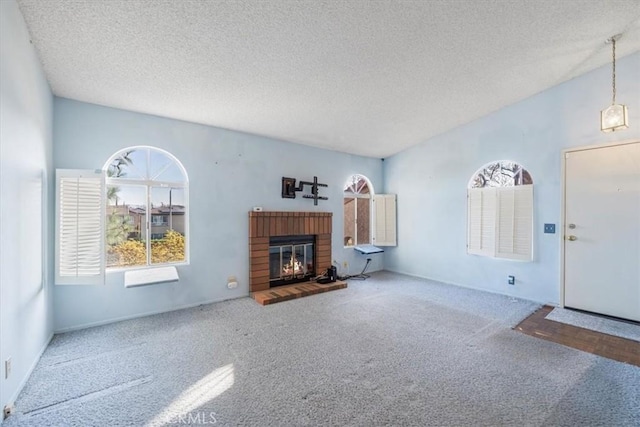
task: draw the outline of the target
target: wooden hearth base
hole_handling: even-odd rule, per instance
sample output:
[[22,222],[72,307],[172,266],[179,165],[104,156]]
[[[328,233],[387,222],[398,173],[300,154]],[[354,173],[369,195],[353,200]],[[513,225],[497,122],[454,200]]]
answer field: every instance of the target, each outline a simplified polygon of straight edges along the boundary
[[307,282],[284,286],[280,286],[262,291],[252,292],[251,295],[259,304],[266,305],[321,293],[346,288],[348,283],[340,280],[333,283],[321,284],[314,282]]

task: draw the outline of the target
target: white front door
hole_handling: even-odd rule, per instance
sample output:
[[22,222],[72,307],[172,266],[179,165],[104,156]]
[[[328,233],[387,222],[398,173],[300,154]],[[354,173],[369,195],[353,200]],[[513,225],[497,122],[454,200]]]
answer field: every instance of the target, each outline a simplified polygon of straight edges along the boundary
[[564,306],[622,318],[640,321],[640,142],[574,151],[565,154],[564,293]]

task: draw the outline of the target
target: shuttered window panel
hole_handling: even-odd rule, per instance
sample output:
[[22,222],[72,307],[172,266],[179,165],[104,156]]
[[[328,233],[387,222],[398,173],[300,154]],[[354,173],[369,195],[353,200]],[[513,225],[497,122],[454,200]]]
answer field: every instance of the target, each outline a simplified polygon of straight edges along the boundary
[[472,254],[491,256],[495,256],[495,246],[497,201],[496,188],[486,187],[488,188],[473,188],[468,190],[468,232],[467,253]]
[[467,229],[468,234],[467,243],[467,253],[472,254],[481,254],[482,236],[482,189],[474,189],[468,189],[468,205],[467,222],[468,220]]
[[497,196],[498,206],[498,221],[496,245],[496,256],[501,256],[513,254],[515,231],[515,220],[514,216],[515,208],[515,196],[514,187],[498,188]]
[[397,234],[396,227],[397,223],[396,216],[396,194],[378,194],[373,197],[375,216],[375,227],[373,239],[373,244],[377,246],[397,246]]
[[496,257],[521,260],[532,260],[533,198],[533,185],[524,185],[522,186],[508,187],[498,188],[498,225],[497,234]]
[[532,260],[533,200],[533,185],[528,185],[509,187],[489,187],[468,189],[468,228],[467,253],[472,254],[519,260]]
[[105,214],[105,181],[103,171],[69,170],[56,170],[56,284],[78,284],[85,285],[104,284],[105,272],[105,247],[104,242]]

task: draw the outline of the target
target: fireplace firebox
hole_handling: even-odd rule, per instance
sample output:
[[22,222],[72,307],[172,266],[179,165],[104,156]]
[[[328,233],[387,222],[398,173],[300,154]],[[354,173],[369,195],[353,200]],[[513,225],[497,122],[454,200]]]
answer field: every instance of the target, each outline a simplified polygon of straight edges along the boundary
[[309,280],[316,276],[315,263],[315,235],[294,235],[292,236],[273,236],[269,238],[269,286],[272,287],[296,283]]

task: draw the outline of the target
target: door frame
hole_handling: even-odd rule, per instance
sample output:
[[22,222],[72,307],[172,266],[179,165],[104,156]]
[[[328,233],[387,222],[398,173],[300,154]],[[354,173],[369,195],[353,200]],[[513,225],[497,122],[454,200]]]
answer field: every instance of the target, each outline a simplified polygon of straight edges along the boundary
[[640,143],[639,139],[629,139],[620,141],[595,144],[591,145],[568,148],[561,150],[561,217],[559,222],[560,240],[560,307],[565,308],[565,240],[566,218],[566,155],[570,153],[625,145],[636,143]]

